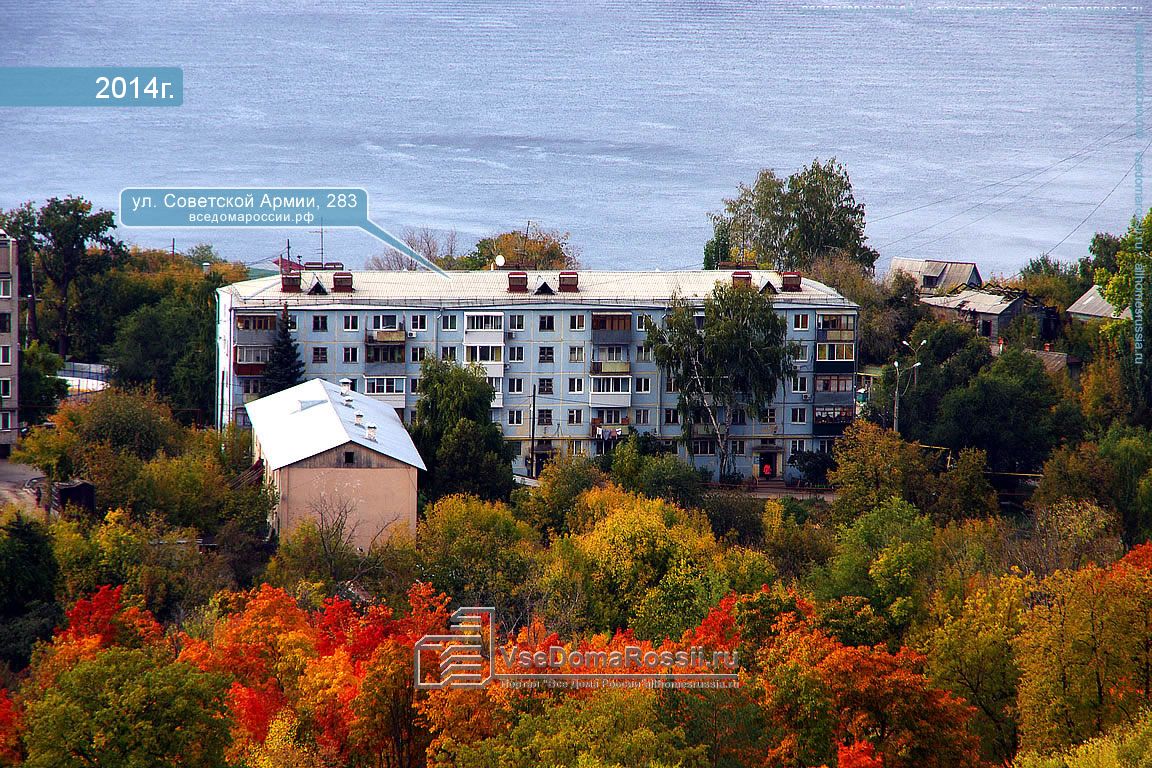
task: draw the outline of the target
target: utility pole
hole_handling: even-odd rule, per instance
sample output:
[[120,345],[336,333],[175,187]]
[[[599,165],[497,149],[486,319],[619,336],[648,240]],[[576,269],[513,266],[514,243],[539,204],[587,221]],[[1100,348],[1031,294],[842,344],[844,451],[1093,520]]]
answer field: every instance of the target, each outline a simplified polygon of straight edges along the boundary
[[536,403],[537,387],[534,383],[532,390],[530,418],[530,435],[529,458],[529,477],[535,477],[536,473],[535,448]]

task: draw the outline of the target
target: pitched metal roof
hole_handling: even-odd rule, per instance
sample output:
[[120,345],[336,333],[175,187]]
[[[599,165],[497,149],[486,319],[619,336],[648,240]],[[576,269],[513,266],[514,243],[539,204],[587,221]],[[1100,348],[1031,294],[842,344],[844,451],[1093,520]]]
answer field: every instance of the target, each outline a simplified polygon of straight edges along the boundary
[[1096,318],[1113,319],[1121,317],[1131,319],[1131,313],[1129,309],[1119,312],[1105,299],[1100,291],[1099,286],[1093,285],[1066,310],[1070,314]]
[[[948,293],[958,287],[971,284],[974,277],[976,286],[982,285],[983,280],[975,263],[914,259],[897,257],[892,259],[889,269],[889,276],[899,271],[914,277],[919,288],[944,293]],[[924,286],[924,277],[935,278],[935,285]]]
[[[351,442],[420,469],[426,468],[408,433],[393,408],[370,397],[354,392],[344,393],[339,386],[320,379],[313,379],[277,393],[255,400],[245,406],[262,451],[270,469],[279,469],[331,449]],[[376,438],[370,441],[364,425],[376,425]],[[354,423],[357,411],[363,414],[362,425]],[[344,397],[351,398],[351,405],[345,405]]]
[[[346,305],[367,304],[402,306],[418,305],[441,306],[488,306],[514,304],[594,304],[632,306],[663,305],[674,296],[690,300],[702,300],[718,283],[732,281],[732,272],[723,270],[659,271],[604,271],[580,270],[578,290],[573,292],[558,291],[560,270],[528,270],[527,292],[508,292],[508,271],[449,271],[446,278],[427,271],[358,271],[352,273],[353,293],[333,292],[333,271],[305,270],[301,274],[300,292],[283,293],[279,276],[242,281],[219,289],[233,295],[240,303],[250,305]],[[765,270],[742,270],[749,272],[753,287],[777,293],[776,300],[778,304],[803,304],[857,308],[854,304],[826,285],[810,279],[802,279],[800,291],[781,292],[782,280],[780,272]],[[309,293],[318,284],[324,293],[315,296]]]
[[1022,295],[1015,295],[971,289],[943,296],[929,296],[919,299],[922,303],[941,308],[959,311],[971,311],[983,314],[990,314],[997,315],[1002,313],[1023,297]]

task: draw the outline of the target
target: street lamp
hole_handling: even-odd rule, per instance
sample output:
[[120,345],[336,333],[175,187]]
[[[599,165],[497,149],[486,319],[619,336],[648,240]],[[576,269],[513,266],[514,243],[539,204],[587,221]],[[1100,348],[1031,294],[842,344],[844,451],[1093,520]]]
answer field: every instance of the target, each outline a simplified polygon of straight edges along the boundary
[[[899,435],[899,406],[900,398],[902,394],[900,390],[900,372],[899,360],[894,360],[894,366],[896,373],[896,378],[894,390],[894,413],[893,430]],[[917,362],[910,368],[913,373],[922,363]],[[912,382],[909,382],[905,389],[905,393],[910,386]]]
[[[926,343],[926,338],[919,343],[914,348],[908,340],[904,340],[900,343],[911,351],[915,358],[917,359],[920,351]],[[915,372],[913,374],[913,384],[917,383],[917,376]]]

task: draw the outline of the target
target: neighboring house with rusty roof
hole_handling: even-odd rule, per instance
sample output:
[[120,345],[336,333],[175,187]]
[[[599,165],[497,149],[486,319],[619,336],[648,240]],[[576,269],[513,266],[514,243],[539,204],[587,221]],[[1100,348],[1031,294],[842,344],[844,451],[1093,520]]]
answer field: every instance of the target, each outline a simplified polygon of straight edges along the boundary
[[[1073,382],[1078,381],[1082,367],[1082,360],[1077,356],[1052,350],[1051,345],[1046,343],[1043,349],[1024,349],[1025,352],[1038,358],[1048,372],[1053,374],[1066,373]],[[990,345],[990,350],[993,357],[998,357],[1003,351],[1005,346],[1002,340],[991,340]]]
[[1131,319],[1131,309],[1125,309],[1121,312],[1105,299],[1100,290],[1099,286],[1093,285],[1066,310],[1071,317],[1085,322],[1101,319],[1116,319],[1120,318]]
[[962,287],[980,288],[983,284],[983,280],[975,263],[901,258],[892,258],[889,270],[889,277],[897,273],[905,273],[915,280],[918,290],[922,294],[948,294]]
[[398,533],[416,535],[417,471],[426,468],[411,438],[391,406],[349,389],[317,378],[244,405],[254,433],[254,456],[263,465],[265,478],[277,492],[279,501],[269,525],[283,538],[305,521],[327,516],[329,523],[341,516],[350,542],[366,551],[375,543]]
[[938,319],[964,322],[973,326],[979,335],[989,338],[996,339],[1004,335],[1012,321],[1023,315],[1031,315],[1037,320],[1041,337],[1049,337],[1057,320],[1051,310],[1022,290],[990,287],[979,289],[963,289],[948,295],[921,297],[921,303],[927,305]]

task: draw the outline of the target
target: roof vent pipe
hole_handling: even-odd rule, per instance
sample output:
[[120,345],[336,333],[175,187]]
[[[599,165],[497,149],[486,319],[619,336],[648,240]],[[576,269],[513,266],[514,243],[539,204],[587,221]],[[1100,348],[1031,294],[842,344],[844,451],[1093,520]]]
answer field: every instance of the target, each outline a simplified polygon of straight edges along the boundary
[[376,425],[372,423],[365,424],[366,434],[366,439],[372,441],[376,441]]
[[341,391],[345,395],[349,393],[351,389],[352,380],[346,377],[339,380]]
[[361,412],[356,412],[354,416],[354,421],[356,426],[363,426],[363,418],[364,414]]

